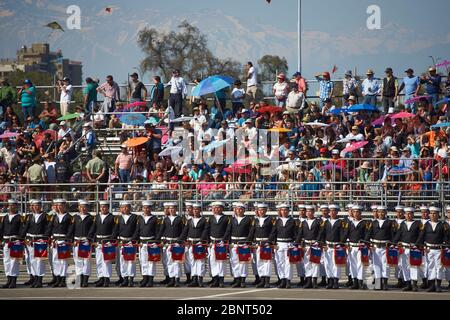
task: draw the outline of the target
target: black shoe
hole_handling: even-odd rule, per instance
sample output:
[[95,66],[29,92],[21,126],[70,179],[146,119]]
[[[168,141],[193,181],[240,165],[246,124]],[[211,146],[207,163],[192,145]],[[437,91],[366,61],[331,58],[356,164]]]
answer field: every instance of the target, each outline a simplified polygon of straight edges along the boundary
[[334,282],[334,278],[328,278],[326,289],[332,289],[333,287]]
[[34,284],[33,285],[34,288],[42,288],[43,286],[43,282],[42,284],[43,277],[41,276],[36,276],[36,278],[35,276],[36,280]]
[[88,287],[89,285],[88,280],[89,282],[89,276],[85,275],[84,278],[84,287]]
[[312,277],[306,277],[306,282],[304,288],[305,289],[309,289],[313,288],[312,281]]
[[266,281],[266,277],[261,277],[261,281],[256,285],[256,288],[261,288],[265,287]]
[[165,280],[160,281],[160,284],[168,284],[170,280],[169,276],[165,276]]
[[101,277],[97,282],[95,285],[95,287],[103,287],[105,282],[105,278],[103,277]]
[[219,287],[219,278],[220,277],[216,276],[212,278],[212,283],[211,281],[210,287],[213,288]]
[[220,288],[224,288],[224,277],[219,277],[219,286]]
[[17,277],[11,277],[11,282],[8,288],[16,288],[16,285]]
[[281,279],[280,284],[276,287],[279,288],[285,288],[286,286],[286,279]]
[[265,283],[264,288],[270,288],[270,277],[265,277]]
[[335,289],[339,289],[339,279],[337,278],[333,278],[333,284],[332,288]]
[[188,287],[199,287],[198,278],[198,276],[193,276],[190,282],[187,286]]
[[60,276],[56,276],[56,280],[55,283],[53,283],[52,287],[55,288],[55,287],[59,287],[61,283],[62,280]]
[[149,276],[143,276],[143,278],[140,282],[140,287],[146,287],[148,283],[149,279]]
[[398,281],[396,285],[395,284],[395,288],[403,288],[405,286],[403,280],[400,278],[398,278]]
[[426,292],[436,292],[436,281],[434,280],[428,280],[427,282],[430,284],[428,290],[427,288]]
[[245,284],[246,277],[241,277],[240,287],[242,288],[246,288],[246,282]]
[[124,278],[121,276],[119,276],[119,278],[115,283],[116,286],[120,286],[124,281]]
[[199,288],[200,287],[204,287],[203,281],[203,277],[199,276],[198,279]]
[[363,280],[358,280],[359,285],[359,289],[362,290],[366,290],[368,289],[366,285],[365,285]]
[[153,287],[154,285],[154,278],[153,276],[149,276],[149,281],[148,279],[147,287]]
[[169,278],[169,281],[166,285],[166,287],[175,287],[175,278]]
[[291,281],[287,279],[286,278],[286,283],[285,288],[287,289],[291,289]]
[[231,287],[234,288],[239,288],[241,284],[241,277],[237,277],[235,282]]
[[255,280],[252,284],[252,285],[256,285],[255,286],[259,284],[261,281],[261,277],[258,276],[260,275],[255,275]]
[[9,284],[10,286],[12,279],[11,281],[11,276],[7,276],[7,283],[3,285],[2,284],[2,288],[9,288]]
[[[236,277],[234,277],[232,282],[230,284],[231,288],[232,287],[238,282],[238,278]],[[255,280],[254,284],[256,282]]]
[[429,286],[427,278],[422,278],[422,283],[420,287],[420,289],[427,289]]
[[176,278],[175,281],[175,286],[173,287],[180,287],[180,278]]
[[355,290],[359,289],[359,283],[357,278],[354,278],[352,282],[353,282],[353,284],[350,288],[350,289]]
[[405,281],[406,286],[401,290],[405,292],[412,291],[412,288],[411,281]]
[[418,292],[418,288],[417,281],[412,281],[412,291],[414,292]]
[[297,287],[303,287],[305,284],[305,277],[300,277],[300,281],[297,285]]
[[57,277],[54,275],[53,274],[52,279],[51,281],[46,284],[49,286],[53,286],[57,281]]
[[129,277],[129,280],[128,287],[134,287],[134,278],[133,277]]
[[104,279],[104,283],[103,287],[109,287],[110,285],[110,279],[109,277],[105,277]]
[[318,286],[323,287],[327,286],[327,280],[325,276],[322,276],[321,279],[321,281]]
[[383,289],[384,291],[388,291],[389,290],[388,285],[388,278],[382,278],[383,284]]
[[191,273],[186,273],[186,282],[185,280],[184,284],[187,285],[191,283]]
[[30,275],[30,279],[26,282],[23,284],[26,286],[30,286],[34,284],[35,280],[36,277],[32,275]]
[[317,289],[318,287],[317,281],[317,277],[313,277],[312,280],[312,287],[313,289]]
[[441,286],[442,280],[437,279],[439,280],[437,280],[436,288],[436,292],[440,292],[438,293],[442,292],[442,290]]
[[128,277],[124,277],[122,283],[121,282],[119,286],[122,287],[128,287],[129,283]]
[[350,275],[349,277],[348,275],[348,280],[345,285],[346,287],[350,287],[353,286],[353,280]]
[[59,287],[65,287],[67,286],[66,281],[66,277],[61,277],[60,276],[61,280],[59,284]]

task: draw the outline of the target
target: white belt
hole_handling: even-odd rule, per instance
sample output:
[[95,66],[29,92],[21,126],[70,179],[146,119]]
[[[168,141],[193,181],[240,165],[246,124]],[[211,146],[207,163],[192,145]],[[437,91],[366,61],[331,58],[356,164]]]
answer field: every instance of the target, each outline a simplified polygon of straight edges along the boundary
[[387,240],[381,240],[371,239],[372,242],[376,244],[385,244],[389,241]]
[[200,238],[188,238],[187,240],[194,242],[195,241],[199,241],[202,239]]
[[214,241],[218,240],[222,240],[224,238],[217,238],[210,236],[210,239]]
[[111,235],[97,235],[96,237],[100,239],[104,239],[109,238],[113,235],[109,234]]
[[13,235],[9,236],[3,236],[4,239],[7,239],[18,238],[18,235]]
[[248,238],[246,237],[231,237],[232,240],[245,240]]
[[256,241],[267,241],[270,239],[268,238],[255,238]]
[[119,240],[128,241],[129,241],[133,238],[131,237],[119,237]]
[[53,234],[54,237],[64,237],[67,235],[65,234]]
[[303,241],[307,244],[314,244],[314,243],[319,241],[316,240],[305,240]]
[[74,240],[87,240],[87,237],[74,237]]
[[177,238],[172,238],[166,237],[163,239],[170,241],[175,241],[179,239]]
[[277,238],[277,241],[286,242],[291,242],[292,240],[292,238]]
[[152,240],[156,238],[153,236],[149,237],[140,237],[140,240]]
[[44,235],[42,234],[35,234],[27,233],[26,236],[29,237],[44,237]]

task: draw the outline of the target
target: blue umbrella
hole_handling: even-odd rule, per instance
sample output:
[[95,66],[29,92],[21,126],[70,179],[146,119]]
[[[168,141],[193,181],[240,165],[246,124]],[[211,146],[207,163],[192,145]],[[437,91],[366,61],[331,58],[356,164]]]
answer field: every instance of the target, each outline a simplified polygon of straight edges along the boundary
[[450,99],[447,97],[435,103],[435,106],[442,104],[448,104],[450,101]]
[[431,126],[432,130],[433,129],[437,128],[450,127],[450,122],[442,122],[444,123],[439,123]]
[[143,114],[125,114],[121,116],[120,117],[120,121],[125,124],[128,125],[139,126],[144,124],[147,119]]
[[375,106],[367,104],[356,104],[358,105],[354,105],[347,108],[347,112],[354,112],[369,111],[371,112],[378,111],[378,108]]
[[341,114],[342,113],[346,113],[348,111],[346,107],[342,107],[344,108],[336,108],[328,112],[329,113],[336,116],[337,115]]
[[220,90],[230,86],[234,83],[233,78],[226,76],[211,76],[201,81],[195,88],[192,93],[193,96],[200,96],[212,93],[214,93]]

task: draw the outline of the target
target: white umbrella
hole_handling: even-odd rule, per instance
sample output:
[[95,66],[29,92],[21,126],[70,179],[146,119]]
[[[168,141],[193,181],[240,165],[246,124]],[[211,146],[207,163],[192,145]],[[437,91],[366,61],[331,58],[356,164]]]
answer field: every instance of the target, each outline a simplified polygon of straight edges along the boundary
[[168,156],[172,154],[176,154],[180,152],[183,148],[180,146],[170,146],[160,152],[158,156],[162,157],[164,156]]
[[319,122],[307,122],[309,123],[305,123],[304,126],[312,126],[323,127],[327,127],[331,125]]
[[[178,117],[180,118],[176,118],[172,120],[169,121],[172,123],[187,122],[195,118],[193,117]],[[168,119],[165,119],[166,124],[168,121]]]
[[209,144],[203,148],[203,151],[208,152],[213,150],[224,145],[230,141],[229,137],[228,139],[217,141],[215,141]]

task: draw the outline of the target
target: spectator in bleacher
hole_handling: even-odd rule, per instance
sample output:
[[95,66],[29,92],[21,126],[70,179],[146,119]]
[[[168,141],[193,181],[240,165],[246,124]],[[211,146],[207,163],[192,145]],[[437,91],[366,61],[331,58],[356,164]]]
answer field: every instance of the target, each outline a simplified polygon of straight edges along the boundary
[[[420,88],[420,78],[416,76],[414,76],[414,71],[412,68],[408,68],[405,72],[407,76],[403,78],[403,81],[398,91],[400,93],[404,88],[405,90],[405,98],[404,96],[405,101],[406,101],[418,95]],[[407,103],[409,104],[405,104],[406,108],[410,110],[411,112],[415,113],[416,111],[416,104],[414,103]]]
[[128,153],[128,149],[126,145],[122,145],[121,148],[121,153],[116,157],[115,164],[115,174],[119,176],[119,179],[121,183],[126,183],[130,182],[131,178],[131,171],[133,163],[133,158],[132,154]]
[[115,106],[116,102],[120,101],[120,90],[119,86],[115,81],[114,83],[113,76],[109,74],[106,78],[106,82],[99,86],[96,90],[104,96],[104,101],[102,107],[102,111],[105,113],[111,112],[115,110]]
[[161,78],[158,76],[154,76],[153,79],[154,85],[152,88],[150,95],[150,105],[157,109],[161,108],[163,106],[164,94],[164,85],[161,81]]
[[296,72],[293,76],[294,79],[292,80],[295,82],[299,92],[302,92],[304,96],[306,96],[308,87],[306,86],[308,86],[305,79],[302,76],[300,72]]
[[85,79],[86,85],[87,86],[83,89],[84,101],[84,109],[86,114],[88,114],[92,112],[97,103],[97,91],[98,83],[94,82],[92,78],[88,77]]
[[64,116],[68,113],[70,112],[70,106],[72,98],[73,90],[73,88],[68,77],[64,77],[63,81],[58,81],[58,86],[57,88],[60,93],[60,112],[62,116]]
[[[87,190],[91,192],[88,196],[90,199],[95,198],[95,194],[92,193],[97,189],[97,184],[108,181],[109,175],[107,165],[104,160],[101,159],[101,152],[95,149],[92,153],[92,159],[87,162],[86,167],[86,175],[89,183],[91,183],[87,189]],[[105,187],[103,186],[98,186],[100,191],[103,191]]]
[[243,104],[245,97],[245,91],[242,87],[241,89],[242,82],[238,79],[234,81],[234,87],[231,93],[231,97],[232,109],[234,115],[243,108]]
[[353,78],[352,72],[353,71],[349,70],[345,72],[343,81],[342,86],[343,84],[343,100],[347,100],[352,96],[356,99],[357,99],[358,93],[358,86],[359,86],[358,82],[354,76]]
[[372,69],[368,69],[366,73],[367,78],[363,80],[362,85],[362,94],[364,98],[363,103],[363,104],[367,104],[375,106],[377,106],[377,97],[381,92],[381,84],[379,79],[374,77],[374,72]]
[[398,80],[393,74],[392,68],[386,68],[385,73],[387,77],[383,78],[381,93],[381,99],[384,113],[388,113],[390,109],[394,111],[395,102],[397,99],[399,86],[398,88]]
[[182,112],[183,101],[187,94],[187,86],[185,81],[180,75],[180,71],[176,69],[177,70],[173,70],[171,79],[166,86],[170,86],[170,91],[169,104],[173,109],[176,117],[180,116]]
[[13,105],[17,100],[17,93],[15,89],[11,86],[6,78],[1,78],[0,81],[1,88],[0,89],[0,105],[2,113],[3,114],[5,114],[6,110],[6,108]]
[[88,157],[92,152],[96,144],[96,137],[94,132],[91,127],[90,123],[84,123],[83,125],[83,129],[79,143],[79,146],[81,147],[85,146]]
[[319,83],[319,89],[320,107],[322,108],[326,99],[331,99],[333,98],[334,90],[334,83],[331,81],[329,72],[324,72],[321,74],[316,74],[315,76]]
[[426,89],[425,91],[428,96],[430,96],[429,101],[433,107],[434,105],[435,107],[435,103],[439,101],[439,95],[441,91],[441,90],[440,86],[442,81],[442,77],[438,74],[437,73],[436,67],[430,67],[428,70],[428,74],[420,78],[421,82],[421,83],[426,84]]
[[304,108],[305,102],[305,97],[302,91],[299,91],[298,86],[294,86],[287,96],[286,107],[287,112],[294,115],[299,113]]
[[35,111],[36,107],[36,89],[35,87],[29,79],[26,79],[23,84],[22,88],[19,90],[18,94],[21,100],[22,114],[23,112],[24,122],[28,117],[29,116],[34,116]]
[[286,105],[286,101],[289,91],[289,84],[286,80],[284,73],[280,73],[277,77],[277,81],[273,86],[272,90],[275,97],[275,102],[276,106],[281,107],[285,107]]
[[44,103],[42,112],[40,113],[38,117],[41,121],[41,124],[45,124],[48,128],[54,130],[55,126],[56,126],[58,114],[56,109],[52,103],[48,101],[45,101]]
[[[147,94],[147,90],[145,86],[138,78],[138,74],[135,72],[130,75],[130,77],[131,81],[129,85],[130,86],[128,94],[128,99],[130,103],[137,102],[141,102],[146,100]],[[132,110],[129,111],[135,111],[136,109]]]

